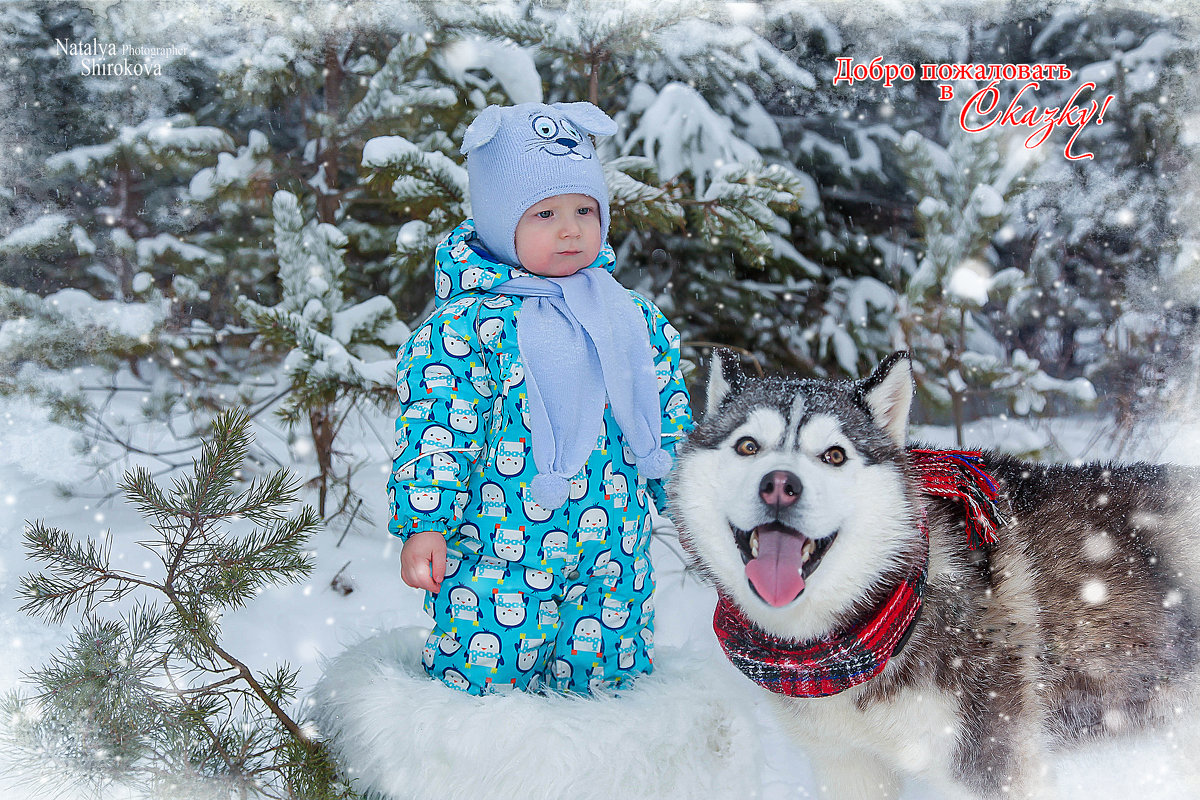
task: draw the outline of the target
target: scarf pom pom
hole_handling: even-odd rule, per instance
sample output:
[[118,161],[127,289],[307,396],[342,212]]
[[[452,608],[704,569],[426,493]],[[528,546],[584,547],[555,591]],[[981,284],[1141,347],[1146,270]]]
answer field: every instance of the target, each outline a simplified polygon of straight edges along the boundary
[[657,448],[646,456],[638,459],[637,465],[640,472],[649,479],[657,479],[665,477],[670,471],[672,464],[672,456],[661,448]]
[[552,510],[562,507],[568,498],[570,489],[570,484],[568,480],[558,475],[538,473],[533,479],[530,485],[532,499],[541,507],[548,510]]

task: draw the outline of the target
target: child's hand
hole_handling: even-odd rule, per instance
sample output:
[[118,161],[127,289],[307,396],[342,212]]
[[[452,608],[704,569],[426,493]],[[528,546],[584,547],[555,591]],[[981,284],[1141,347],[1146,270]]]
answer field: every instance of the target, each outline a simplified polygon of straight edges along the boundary
[[404,544],[401,555],[402,579],[409,586],[437,593],[445,575],[447,548],[445,537],[438,531],[426,531],[412,535]]

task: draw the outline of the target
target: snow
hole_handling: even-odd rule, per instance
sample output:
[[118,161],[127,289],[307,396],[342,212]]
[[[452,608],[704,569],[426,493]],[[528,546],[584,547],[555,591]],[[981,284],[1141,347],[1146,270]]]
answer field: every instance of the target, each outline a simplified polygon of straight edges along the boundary
[[[321,674],[321,661],[374,634],[400,627],[429,625],[421,609],[421,593],[404,585],[399,578],[399,541],[386,534],[387,501],[382,488],[390,467],[390,438],[377,432],[391,430],[391,420],[368,408],[367,415],[348,419],[338,446],[369,460],[356,474],[356,486],[364,497],[363,516],[377,523],[356,525],[341,541],[342,525],[323,531],[313,539],[316,569],[305,584],[267,588],[243,610],[226,614],[221,621],[226,648],[257,671],[286,660],[299,669],[301,687],[311,689]],[[24,520],[39,519],[80,536],[113,531],[113,559],[120,565],[142,560],[137,544],[150,530],[134,509],[119,500],[98,505],[85,496],[96,493],[84,479],[87,468],[81,457],[65,458],[72,451],[69,433],[55,435],[36,410],[21,401],[0,400],[0,415],[14,414],[0,445],[0,623],[7,656],[0,664],[0,692],[18,685],[22,671],[38,666],[66,642],[70,625],[50,626],[18,612],[14,589],[21,576],[33,570],[19,546]],[[754,718],[754,728],[762,755],[759,787],[746,786],[746,794],[769,800],[789,800],[820,796],[805,754],[786,737],[765,699],[724,662],[710,627],[715,594],[685,571],[675,543],[660,522],[651,552],[657,570],[656,641],[665,652],[677,651],[723,666],[728,683],[714,688],[744,703]],[[1060,781],[1073,790],[1067,795],[1116,800],[1136,791],[1166,800],[1183,800],[1167,763],[1171,743],[1151,735],[1099,746],[1064,760]],[[995,419],[968,424],[971,443],[1019,449],[1022,444],[1043,445],[1051,438],[1068,448],[1068,455],[1098,457],[1104,454],[1088,446],[1102,421],[1082,418],[1041,422]],[[1182,439],[1182,455],[1194,464],[1200,457],[1200,427],[1173,420],[1149,426],[1130,457],[1156,458]],[[259,415],[255,445],[302,476],[315,474],[315,453],[288,449],[285,437],[263,428],[273,425],[268,415]],[[953,432],[945,428],[917,428],[912,436],[935,445],[953,445]],[[906,785],[902,800],[948,800],[920,783]],[[85,495],[64,501],[53,494],[53,482],[70,482]],[[120,395],[112,414],[131,414],[137,401]],[[355,588],[347,595],[334,590],[329,582],[339,573]],[[1099,768],[1112,763],[1138,765],[1132,769]],[[20,438],[13,438],[13,427],[23,428]],[[1097,587],[1081,587],[1081,592],[1096,593]]]
[[[394,316],[395,308],[386,296],[377,296],[368,300],[346,308],[334,313],[331,332],[333,337],[342,342],[349,343],[355,331],[361,328],[367,328],[382,316]],[[382,338],[385,343],[399,345],[406,341],[409,335],[408,327],[397,321],[387,328]]]
[[543,98],[541,78],[531,57],[530,52],[511,43],[476,37],[460,39],[444,51],[441,61],[448,73],[460,83],[464,81],[465,72],[480,68],[485,69],[496,78],[513,104],[529,102],[542,102]]
[[57,240],[72,221],[68,216],[60,213],[47,213],[15,229],[0,241],[0,252],[10,253],[27,250],[50,244]]
[[[97,300],[83,290],[67,288],[46,296],[45,301],[62,315],[62,324],[71,324],[80,329],[81,333],[90,326],[109,330],[124,337],[137,338],[148,336],[166,317],[166,305],[146,303],[129,303]],[[11,347],[18,338],[35,334],[34,324],[22,318],[4,320],[0,325],[0,350]]]
[[236,185],[245,185],[254,174],[259,173],[265,176],[270,174],[269,161],[259,158],[268,152],[269,146],[266,136],[260,130],[251,130],[248,136],[247,146],[238,148],[236,156],[223,152],[217,154],[217,166],[201,169],[193,177],[188,188],[188,193],[192,199],[202,201],[212,198],[218,189]]
[[363,147],[362,166],[366,168],[379,168],[386,167],[408,156],[419,155],[424,152],[405,137],[397,136],[380,136],[369,139]]
[[692,18],[681,21],[662,42],[665,57],[674,61],[684,61],[693,58],[701,61],[718,57],[739,74],[773,81],[781,85],[789,85],[802,89],[814,89],[817,81],[812,74],[778,51],[752,30],[735,24]]
[[72,169],[77,173],[83,174],[94,164],[101,164],[113,153],[113,146],[106,144],[101,145],[81,146],[55,155],[47,159],[46,164],[48,170],[53,171]]
[[402,225],[397,232],[396,241],[397,245],[403,249],[410,248],[427,238],[430,233],[430,226],[422,220],[410,220]]
[[1036,53],[1041,49],[1043,44],[1048,42],[1061,31],[1063,27],[1077,20],[1076,11],[1069,9],[1063,9],[1054,14],[1046,25],[1034,39],[1031,45],[1031,52]]
[[1180,117],[1180,123],[1182,130],[1181,143],[1191,147],[1195,147],[1200,144],[1200,114],[1187,114]]
[[925,196],[918,204],[916,209],[918,214],[927,218],[933,218],[942,213],[944,213],[949,210],[945,203],[931,196]]
[[[23,397],[13,397],[4,402],[0,418],[0,477],[0,507],[17,507],[28,509],[35,509],[39,506],[31,501],[35,487],[55,481],[67,484],[83,483],[94,472],[88,465],[86,457],[79,453],[83,440],[81,434],[50,421],[48,410]],[[3,564],[6,557],[0,552],[0,585],[4,585]],[[3,529],[3,537],[15,536],[11,530]]]
[[761,150],[780,150],[783,146],[782,138],[777,124],[761,104],[756,101],[747,104],[736,111],[735,115],[742,127],[741,134],[745,141],[752,146]]
[[224,257],[220,254],[180,240],[169,234],[163,233],[155,236],[139,239],[136,244],[137,259],[140,266],[148,267],[168,252],[181,261],[216,266],[224,262]]
[[[638,83],[614,112],[623,129],[609,147],[646,154],[663,181],[686,171],[697,177],[696,198],[708,197],[733,167],[759,161],[782,147],[813,162],[813,175],[836,174],[828,189],[893,185],[898,165],[889,163],[902,133],[901,149],[927,156],[948,189],[913,188],[918,213],[946,232],[918,244],[910,229],[872,236],[870,245],[885,256],[875,277],[838,277],[826,283],[840,254],[864,251],[865,237],[827,225],[816,179],[797,172],[804,226],[764,226],[775,265],[790,274],[727,285],[773,305],[813,296],[813,304],[765,335],[798,342],[792,353],[823,358],[857,374],[866,352],[903,341],[896,322],[910,309],[903,281],[910,289],[944,289],[952,299],[979,306],[997,300],[1021,326],[1036,286],[1017,268],[988,273],[1011,261],[987,245],[968,251],[960,245],[978,232],[979,219],[1010,217],[992,242],[1037,242],[1033,269],[1057,270],[1062,252],[1093,247],[1111,224],[1160,259],[1159,276],[1176,280],[1175,294],[1194,297],[1200,284],[1200,245],[1190,216],[1195,187],[1185,182],[1177,195],[1182,234],[1164,241],[1154,194],[1114,167],[1128,155],[1118,150],[1085,165],[1066,165],[1052,147],[1024,150],[1021,136],[994,145],[1002,163],[988,186],[963,169],[963,150],[941,145],[946,129],[910,115],[903,91],[876,102],[875,88],[837,89],[868,113],[878,110],[888,124],[839,122],[828,91],[830,72],[819,81],[795,61],[810,65],[823,40],[830,60],[836,54],[919,63],[968,59],[968,41],[989,34],[987,24],[967,32],[974,9],[945,9],[932,16],[898,0],[836,9],[800,0],[710,5],[702,19],[687,4],[586,4],[586,22],[554,4],[493,2],[486,8],[516,24],[525,12],[544,38],[566,53],[620,28],[630,11],[665,22],[664,38],[636,62]],[[426,173],[448,176],[465,197],[467,181],[451,140],[461,98],[477,111],[490,102],[544,99],[539,69],[564,69],[564,58],[550,48],[524,47],[476,36],[427,49],[423,17],[413,14],[409,2],[311,4],[250,23],[243,8],[190,0],[169,4],[229,41],[195,43],[228,90],[270,105],[294,83],[320,85],[321,48],[312,49],[331,28],[349,23],[412,41],[408,54],[431,58],[432,69],[396,81],[397,72],[371,77],[369,96],[334,125],[352,132],[395,130],[390,118],[435,110],[441,131],[377,137],[364,143],[361,167],[382,170],[406,164],[392,188],[396,197],[423,201],[433,195]],[[326,531],[314,542],[318,571],[306,585],[270,589],[224,622],[230,648],[261,670],[286,659],[301,666],[303,685],[312,687],[322,658],[376,631],[425,623],[418,594],[398,581],[398,543],[383,534],[392,419],[354,416],[337,441],[355,459],[356,484],[375,523],[359,522],[339,546],[340,529]],[[47,411],[22,397],[0,399],[0,643],[9,647],[0,671],[1,692],[65,640],[65,628],[43,625],[17,611],[15,584],[30,568],[18,544],[23,520],[41,516],[79,534],[101,535],[109,527],[121,559],[148,530],[122,501],[89,500],[111,490],[112,476],[98,477],[82,436],[50,421]],[[1090,32],[1088,14],[1070,8],[1055,9],[1028,50],[1028,62],[1083,64],[1068,83],[1045,87],[1045,105],[1092,78],[1113,94],[1119,79],[1127,96],[1108,110],[1116,124],[1088,130],[1092,141],[1111,144],[1128,122],[1140,130],[1179,131],[1177,141],[1147,143],[1153,152],[1200,144],[1200,116],[1180,104],[1174,86],[1190,65],[1185,24],[1143,35],[1121,28],[1081,62],[1071,44],[1105,39]],[[109,176],[118,160],[178,168],[180,154],[211,164],[195,173],[183,198],[202,202],[241,194],[222,190],[263,183],[286,152],[272,153],[266,133],[247,132],[244,147],[219,128],[196,125],[190,116],[115,116],[116,132],[96,129],[75,148],[46,159],[46,171],[76,171],[79,184]],[[351,345],[354,334],[392,312],[382,296],[335,312],[342,257],[331,253],[368,226],[297,226],[289,287],[299,299],[294,310],[314,321],[329,322],[310,352],[292,350],[278,372],[304,367],[342,380],[349,375],[390,388],[394,381],[394,357],[375,345]],[[105,257],[90,261],[86,274],[110,287],[119,286],[111,254],[142,270],[132,279],[135,292],[153,294],[152,266],[161,277],[163,261],[220,264],[223,256],[165,233],[138,239],[103,222],[122,213],[111,183],[92,216],[39,213],[35,204],[11,220],[29,220],[0,239],[0,250],[20,262],[25,253],[52,247]],[[967,388],[973,373],[1004,372],[993,387],[1023,416],[1044,409],[1051,391],[1086,404],[1097,389],[1084,378],[1062,381],[1040,371],[1055,355],[1032,349],[1008,356],[986,324],[968,324],[963,370],[939,376],[933,392]],[[1067,797],[1171,796],[1176,789],[1155,737],[1095,748],[1090,755],[1067,761],[1061,774]],[[1111,420],[1085,418],[1042,421],[997,416],[967,424],[968,442],[1017,452],[1065,452],[1069,458],[1110,456]],[[709,625],[713,594],[684,572],[670,539],[656,541],[660,643],[720,660]],[[760,786],[746,786],[746,795],[779,799],[820,795],[805,758],[785,737],[763,700],[743,691],[766,755]],[[169,306],[99,301],[77,288],[47,298],[62,314],[61,327],[83,334],[145,337],[164,321]],[[1145,352],[1144,342],[1172,335],[1157,308],[1126,311],[1110,329],[1092,323],[1095,314],[1081,299],[1073,310],[1093,315],[1075,334],[1077,352]],[[1141,423],[1120,456],[1193,463],[1200,459],[1200,429],[1190,412]],[[260,414],[258,441],[271,458],[312,477],[316,463],[309,439],[272,428],[270,414]],[[162,14],[132,14],[116,3],[110,17],[126,13],[134,26],[121,41],[197,41]],[[426,247],[446,220],[397,220],[396,245],[401,252]],[[92,369],[80,377],[42,374],[33,364],[18,365],[18,381],[68,389],[109,378]],[[41,322],[0,319],[0,351],[45,335]],[[296,184],[327,191],[323,167],[314,166],[320,138],[295,139],[306,170]],[[797,95],[796,126],[785,136],[757,98]],[[609,172],[615,197],[647,199],[661,190]],[[106,419],[141,419],[140,392],[118,393]],[[794,52],[780,53],[749,27],[800,34]],[[209,300],[192,278],[170,276],[174,294],[180,299]],[[285,114],[254,118],[286,144],[292,131]],[[376,334],[383,343],[399,343],[410,333],[402,322],[393,321]],[[926,440],[953,446],[953,431],[925,427],[917,433]],[[343,576],[355,588],[348,596],[330,589],[329,579],[349,561]],[[1092,582],[1080,586],[1081,597],[1100,602],[1109,588]],[[1018,189],[1036,166],[1039,184],[1024,201]],[[918,785],[907,787],[905,800],[926,800],[937,795]],[[40,28],[36,15],[16,10],[12,18],[33,31]],[[375,71],[370,58],[344,52],[365,75]],[[205,120],[219,120],[240,138],[237,119],[206,113]],[[9,200],[22,198],[19,182],[0,191]],[[726,688],[732,694],[746,687],[735,672]],[[65,484],[81,494],[64,499],[54,485]],[[935,352],[951,337],[930,333]],[[169,430],[155,429],[157,444],[171,441]],[[1164,130],[1155,115],[1166,114],[1174,123]]]
[[[465,196],[468,182],[466,169],[442,153],[425,151],[404,137],[398,136],[382,136],[369,139],[363,148],[362,167],[370,169],[376,169],[397,166],[402,160],[416,158],[428,169],[435,169],[448,176]],[[411,187],[412,197],[425,197],[427,192],[423,180],[409,175],[401,175],[392,186],[393,192],[399,197],[407,196]]]
[[[295,47],[290,39],[282,36],[271,36],[258,47],[238,54],[238,58],[247,59],[242,80],[242,89],[247,92],[268,91],[271,87],[273,76],[286,71],[289,66],[293,64],[309,66],[306,59],[298,59]],[[293,22],[305,22],[299,17],[294,17]]]
[[857,373],[858,348],[848,331],[831,317],[825,317],[822,321],[819,336],[825,344],[832,347],[834,356],[839,366],[847,373],[852,374]]
[[687,171],[696,177],[696,197],[705,197],[707,181],[729,163],[749,164],[763,160],[757,150],[734,134],[732,122],[712,109],[697,90],[683,83],[673,82],[664,87],[642,115],[636,128],[629,136],[623,149],[624,154],[630,154],[641,143],[643,153],[657,162],[661,179],[667,180]]
[[821,274],[821,267],[803,255],[786,238],[772,233],[769,237],[773,250],[773,257],[779,259],[785,259],[795,264],[807,275],[814,278]]
[[979,184],[972,192],[969,202],[975,209],[977,214],[982,217],[996,217],[1003,213],[1005,206],[1004,200],[1000,193],[989,184]]
[[1081,598],[1088,604],[1097,605],[1102,603],[1108,598],[1108,587],[1103,581],[1097,580],[1090,580],[1084,582],[1081,587],[1080,594]]
[[193,157],[234,148],[234,142],[223,129],[211,126],[194,126],[189,115],[181,114],[166,118],[152,118],[132,126],[121,126],[114,137],[103,144],[73,148],[45,159],[47,168],[52,171],[72,170],[78,174],[83,174],[94,168],[98,168],[118,157],[122,151],[131,151],[131,155],[143,158],[149,156],[161,157],[171,153],[182,153]]
[[[345,344],[332,336],[310,329],[311,344],[307,349],[295,348],[285,357],[283,368],[288,373],[300,368],[308,369],[311,380],[347,380],[355,384],[373,384],[383,387],[394,386],[395,366],[394,358],[385,353],[383,359],[367,361],[350,353]],[[304,316],[315,319],[324,315],[324,309],[314,297],[306,306]],[[367,318],[359,312],[353,312],[341,324],[342,330],[352,332],[355,325]],[[359,305],[371,305],[367,310],[371,315],[376,315],[384,302],[390,307],[390,301],[383,296]],[[384,334],[393,337],[402,330],[407,333],[402,324],[397,322],[385,330]]]
[[865,325],[869,316],[868,307],[879,310],[893,308],[896,303],[896,293],[885,284],[871,277],[862,277],[854,281],[846,302],[846,315],[860,325]]
[[856,129],[853,133],[853,140],[858,153],[857,157],[851,157],[845,143],[839,144],[811,131],[804,132],[797,147],[798,152],[812,156],[818,152],[833,161],[838,172],[845,174],[857,173],[862,175],[883,177],[882,155],[879,147],[871,136],[876,133],[883,133],[888,130],[882,125],[869,129]]
[[732,21],[738,24],[754,24],[759,22],[763,16],[764,11],[760,4],[749,2],[736,2],[731,0],[730,2],[726,2],[725,7]]
[[986,271],[986,266],[978,262],[968,261],[957,268],[952,272],[947,287],[948,294],[958,299],[968,301],[978,306],[982,306],[986,304],[991,281]]
[[96,252],[96,248],[95,244],[86,233],[83,228],[76,224],[72,226],[71,237],[72,243],[75,244],[77,253],[81,255],[91,255]]

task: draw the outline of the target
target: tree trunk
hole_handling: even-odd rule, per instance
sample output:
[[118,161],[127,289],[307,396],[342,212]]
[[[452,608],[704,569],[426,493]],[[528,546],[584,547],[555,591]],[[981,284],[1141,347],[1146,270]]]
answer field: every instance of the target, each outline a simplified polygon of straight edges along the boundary
[[337,119],[342,109],[342,83],[344,76],[337,49],[331,41],[325,47],[324,90],[324,102],[327,121],[327,128],[321,132],[322,142],[324,149],[322,159],[325,181],[328,191],[318,195],[318,217],[321,222],[334,224],[339,205],[338,190],[338,160],[339,142],[333,134],[333,120]]
[[589,61],[589,101],[594,105],[599,106],[598,77],[599,59],[597,55],[593,55]]
[[[964,441],[965,391],[956,390],[951,387],[952,399],[953,417],[955,428],[957,449],[963,449]],[[960,308],[960,314],[958,334],[957,351],[953,360],[953,368],[958,370],[961,381],[965,382],[965,378],[962,374],[962,356],[965,351],[966,308]]]
[[335,429],[333,410],[331,406],[322,406],[309,412],[310,426],[319,468],[319,492],[318,513],[323,519],[326,514],[326,502],[330,477],[332,473],[333,444]]

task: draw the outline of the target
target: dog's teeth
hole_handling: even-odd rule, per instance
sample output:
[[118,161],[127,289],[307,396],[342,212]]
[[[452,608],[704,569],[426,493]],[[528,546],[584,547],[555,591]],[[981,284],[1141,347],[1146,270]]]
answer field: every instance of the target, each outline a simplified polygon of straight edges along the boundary
[[811,557],[816,548],[816,542],[812,540],[808,540],[804,546],[802,552],[802,561],[805,562]]
[[751,533],[749,541],[751,554],[752,558],[758,558],[759,542],[759,536],[756,530]]

